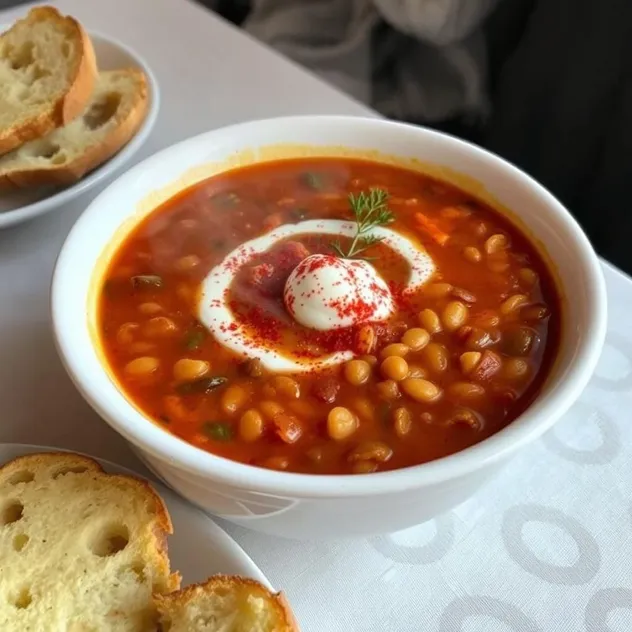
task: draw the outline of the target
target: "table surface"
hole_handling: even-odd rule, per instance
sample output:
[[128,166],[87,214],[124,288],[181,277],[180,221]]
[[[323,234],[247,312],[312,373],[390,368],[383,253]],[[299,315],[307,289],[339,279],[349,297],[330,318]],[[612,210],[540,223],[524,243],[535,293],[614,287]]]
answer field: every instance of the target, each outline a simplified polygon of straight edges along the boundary
[[[518,456],[486,490],[446,516],[403,532],[356,542],[302,543],[273,538],[222,524],[256,561],[273,584],[286,590],[305,632],[432,632],[499,631],[612,632],[632,629],[632,430],[627,412],[632,404],[632,334],[625,324],[632,301],[632,281],[605,264],[610,313],[609,337],[594,380],[568,415],[547,436]],[[372,115],[368,110],[188,0],[61,0],[53,4],[77,17],[88,27],[131,44],[149,63],[159,79],[163,101],[157,126],[137,160],[188,136],[230,123],[285,114],[326,114]],[[87,452],[138,469],[142,468],[123,440],[92,412],[70,383],[54,350],[49,317],[49,286],[55,258],[69,229],[100,187],[62,210],[0,234],[0,401],[2,405],[1,441],[51,445]],[[26,11],[25,5],[0,13],[0,23],[11,22]]]

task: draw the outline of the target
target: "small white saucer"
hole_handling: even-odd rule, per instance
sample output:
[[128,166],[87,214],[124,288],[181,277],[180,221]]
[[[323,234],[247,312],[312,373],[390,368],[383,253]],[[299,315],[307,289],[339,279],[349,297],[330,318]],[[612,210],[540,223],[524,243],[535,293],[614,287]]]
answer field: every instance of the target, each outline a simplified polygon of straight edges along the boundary
[[[156,122],[160,100],[158,84],[153,73],[145,61],[137,53],[127,46],[109,37],[90,32],[100,71],[128,67],[140,67],[147,77],[149,89],[149,107],[147,115],[137,134],[113,157],[74,185],[60,189],[44,189],[22,190],[14,192],[0,192],[0,229],[18,224],[61,207],[112,175],[131,160],[148,138]],[[0,33],[7,30],[8,26],[0,24]]]

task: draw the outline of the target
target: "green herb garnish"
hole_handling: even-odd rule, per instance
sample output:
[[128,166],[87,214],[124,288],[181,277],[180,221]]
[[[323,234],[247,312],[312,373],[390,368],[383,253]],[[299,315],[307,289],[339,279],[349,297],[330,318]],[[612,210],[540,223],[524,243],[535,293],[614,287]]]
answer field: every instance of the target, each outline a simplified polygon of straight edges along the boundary
[[137,275],[130,278],[134,288],[149,287],[153,287],[158,288],[162,287],[163,283],[162,277],[155,275]]
[[227,382],[227,378],[220,376],[215,376],[217,377],[206,378],[184,383],[177,386],[176,389],[179,394],[207,393],[220,387]]
[[185,334],[184,341],[184,345],[187,350],[195,350],[199,348],[205,340],[206,336],[205,332],[200,329],[194,329],[189,331]]
[[224,422],[208,422],[203,424],[202,431],[210,438],[219,441],[228,441],[232,439],[234,434],[232,426]]
[[357,226],[355,235],[347,250],[343,249],[339,240],[332,244],[332,248],[343,258],[353,258],[384,239],[370,233],[376,227],[386,225],[394,221],[394,216],[388,207],[388,192],[382,189],[373,188],[366,192],[362,192],[357,195],[352,193],[348,196],[351,209]]
[[310,188],[314,190],[319,191],[323,189],[325,185],[324,179],[320,174],[312,172],[306,172],[301,175],[301,179],[304,184]]

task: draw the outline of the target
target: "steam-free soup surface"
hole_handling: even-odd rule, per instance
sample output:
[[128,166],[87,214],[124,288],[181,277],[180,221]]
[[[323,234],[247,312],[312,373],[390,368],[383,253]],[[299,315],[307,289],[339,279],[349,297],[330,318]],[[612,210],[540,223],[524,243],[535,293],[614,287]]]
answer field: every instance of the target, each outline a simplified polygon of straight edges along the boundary
[[[101,292],[99,329],[106,358],[114,377],[131,402],[158,425],[200,449],[241,462],[269,468],[314,474],[369,473],[423,463],[467,448],[504,428],[534,400],[547,376],[559,343],[560,307],[551,276],[538,252],[525,236],[498,213],[459,189],[416,172],[372,162],[332,158],[270,162],[218,175],[182,193],[151,213],[126,239],[110,263]],[[236,327],[253,341],[244,355],[222,346],[199,320],[200,283],[239,245],[282,226],[312,219],[355,220],[348,194],[384,191],[393,220],[387,227],[426,250],[437,268],[430,282],[412,294],[404,291],[411,267],[404,256],[384,243],[376,243],[361,253],[388,286],[397,307],[387,320],[326,331],[305,328],[290,316],[283,295],[287,278],[301,261],[313,254],[338,256],[336,247],[348,253],[352,238],[309,233],[281,239],[234,271],[225,299]],[[269,370],[260,360],[257,349],[272,348],[285,357],[307,361],[339,351],[354,356],[337,366],[300,373]]]

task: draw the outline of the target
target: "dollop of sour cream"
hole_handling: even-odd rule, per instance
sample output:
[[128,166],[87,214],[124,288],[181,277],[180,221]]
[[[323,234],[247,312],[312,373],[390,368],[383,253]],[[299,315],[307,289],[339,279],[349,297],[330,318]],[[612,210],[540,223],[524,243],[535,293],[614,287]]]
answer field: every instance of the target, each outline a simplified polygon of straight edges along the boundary
[[299,323],[308,328],[324,331],[348,327],[366,322],[385,320],[394,312],[395,306],[389,287],[371,264],[363,260],[351,260],[323,254],[315,254],[304,259],[293,271],[287,279],[284,292],[284,300],[287,311]]
[[[277,242],[292,236],[306,234],[324,234],[351,237],[355,236],[357,225],[353,222],[334,220],[311,220],[293,224],[284,225],[264,235],[244,243],[227,255],[223,261],[212,269],[202,282],[198,311],[198,317],[218,342],[241,355],[258,358],[271,371],[306,372],[339,364],[353,357],[353,351],[341,351],[317,358],[291,358],[270,347],[264,347],[252,339],[247,329],[238,322],[227,304],[230,286],[236,273],[254,257],[270,248]],[[291,312],[305,326],[317,329],[328,329],[358,324],[357,314],[352,321],[343,312],[334,314],[336,302],[345,288],[348,292],[352,286],[355,297],[367,297],[367,284],[374,282],[388,293],[381,292],[379,300],[371,299],[374,311],[372,317],[362,318],[363,323],[387,318],[393,310],[393,299],[387,286],[370,263],[338,259],[343,266],[330,262],[322,268],[312,270],[303,264],[314,257],[330,258],[325,255],[313,255],[297,266],[286,283],[285,301],[288,305],[288,294],[293,297]],[[435,265],[423,246],[394,231],[384,227],[376,227],[371,233],[382,239],[382,243],[399,253],[410,265],[410,273],[405,292],[415,292],[431,278],[435,270]],[[301,296],[325,282],[325,293],[310,295],[311,306],[301,305]],[[335,271],[341,272],[344,268],[343,285],[333,286]],[[318,316],[309,315],[317,307]]]

